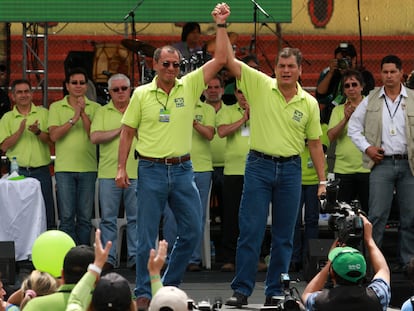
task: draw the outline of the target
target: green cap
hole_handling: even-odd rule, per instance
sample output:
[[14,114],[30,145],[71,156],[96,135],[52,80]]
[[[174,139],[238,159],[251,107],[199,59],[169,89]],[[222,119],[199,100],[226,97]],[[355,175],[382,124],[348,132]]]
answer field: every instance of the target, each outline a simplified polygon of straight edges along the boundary
[[348,281],[356,283],[365,276],[366,272],[366,262],[364,257],[357,249],[350,247],[336,247],[330,251],[328,257],[331,262],[332,267],[336,274]]

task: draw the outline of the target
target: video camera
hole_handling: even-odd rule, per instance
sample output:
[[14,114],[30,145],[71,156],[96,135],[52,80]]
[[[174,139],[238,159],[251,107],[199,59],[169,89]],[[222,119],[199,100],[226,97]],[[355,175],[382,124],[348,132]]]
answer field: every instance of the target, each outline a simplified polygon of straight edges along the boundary
[[328,226],[330,230],[337,232],[339,242],[347,244],[347,245],[357,247],[363,239],[363,221],[359,214],[364,214],[360,207],[359,201],[355,200],[349,204],[344,202],[338,202],[337,197],[338,195],[340,179],[327,182],[326,191],[326,196],[322,198],[324,201],[321,205],[321,213],[331,214],[328,220]]
[[[290,286],[290,277],[288,273],[281,273],[280,277],[280,281],[283,286],[283,292],[284,292],[283,296],[275,296],[271,297],[272,301],[270,306],[265,306],[260,309],[262,311],[280,311],[284,310],[289,311],[300,311],[300,306],[298,302],[300,301],[300,296],[296,288]],[[295,297],[294,290],[297,292]]]
[[348,58],[341,58],[343,59],[339,59],[338,58],[337,65],[339,69],[344,70],[352,68],[352,61]]

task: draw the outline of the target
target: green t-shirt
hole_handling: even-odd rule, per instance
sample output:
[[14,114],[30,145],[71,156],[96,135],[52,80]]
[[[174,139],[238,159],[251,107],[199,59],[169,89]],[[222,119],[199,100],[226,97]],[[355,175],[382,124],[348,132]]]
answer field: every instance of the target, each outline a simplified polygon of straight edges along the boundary
[[7,150],[6,155],[10,160],[14,157],[16,157],[19,166],[26,167],[37,167],[47,165],[51,162],[49,145],[41,141],[35,134],[28,130],[29,125],[33,124],[37,120],[41,131],[48,132],[47,124],[48,120],[48,110],[44,107],[31,104],[31,110],[27,116],[20,114],[16,106],[10,111],[3,115],[3,116],[0,120],[0,143],[18,131],[21,123],[26,118],[26,125],[22,134],[16,144]]
[[[81,119],[79,119],[66,134],[55,143],[55,151],[56,155],[55,166],[55,172],[97,172],[96,146],[89,140],[89,134],[85,130]],[[52,103],[49,110],[48,128],[55,126],[60,126],[68,122],[74,115],[74,110],[68,101],[68,95],[61,100]],[[96,110],[101,106],[85,97],[85,111],[91,121],[92,121]]]
[[76,284],[65,284],[59,287],[56,293],[43,296],[32,299],[25,306],[24,310],[29,311],[49,310],[58,311],[65,311],[66,309],[68,300],[70,296],[71,292],[75,285]]
[[[346,174],[359,173],[367,173],[371,171],[363,167],[362,154],[360,150],[356,147],[350,138],[347,134],[348,130],[348,122],[343,131],[338,137],[336,141],[334,173]],[[345,105],[339,105],[334,108],[331,115],[329,123],[328,129],[335,127],[344,117],[344,111]]]
[[277,80],[244,64],[241,64],[242,68],[241,80],[237,81],[238,88],[242,90],[245,95],[250,107],[250,123],[251,127],[250,131],[251,137],[250,148],[262,152],[269,155],[280,156],[287,156],[298,155],[303,151],[305,143],[305,139],[318,139],[322,133],[320,125],[319,108],[318,104],[315,98],[305,91],[297,83],[297,94],[287,103],[285,99],[278,88]]
[[[210,141],[200,134],[197,130],[193,128],[191,155],[193,166],[194,172],[205,172],[213,170],[212,163],[212,158],[210,145]],[[214,109],[211,105],[204,103],[200,101],[196,104],[194,119],[204,126],[210,126],[215,128],[215,122],[216,114]]]
[[[249,151],[250,129],[250,120],[249,120],[232,134],[227,136],[227,140],[225,150],[224,175],[244,175],[247,154]],[[216,120],[217,127],[224,125],[228,125],[238,121],[244,116],[244,109],[242,109],[238,103],[230,106],[226,106],[219,110],[217,114]]]
[[[118,136],[111,141],[99,144],[99,155],[98,178],[115,178],[117,173],[118,159],[118,152],[120,137]],[[121,121],[123,114],[118,110],[115,107],[111,99],[109,103],[101,107],[96,112],[91,127],[91,133],[98,131],[107,131],[120,128],[122,124]],[[129,155],[127,160],[126,169],[129,178],[136,179],[137,177],[137,167],[138,161],[134,157],[134,153],[136,141],[136,138],[134,137]]]
[[[136,146],[138,153],[143,156],[159,158],[181,156],[190,152],[192,139],[192,128],[195,106],[199,99],[200,95],[205,87],[202,68],[199,68],[181,78],[176,80],[175,85],[170,92],[170,94],[166,94],[163,90],[157,87],[156,80],[159,78],[156,76],[151,83],[136,88],[131,98],[130,103],[122,119],[122,123],[133,128],[138,129],[138,140]],[[163,114],[161,110],[166,110]]]

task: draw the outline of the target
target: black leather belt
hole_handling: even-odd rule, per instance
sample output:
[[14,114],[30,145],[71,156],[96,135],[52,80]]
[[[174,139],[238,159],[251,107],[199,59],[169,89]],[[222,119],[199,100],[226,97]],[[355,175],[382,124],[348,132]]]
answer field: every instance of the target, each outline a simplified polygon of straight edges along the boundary
[[31,171],[43,168],[48,167],[48,165],[43,165],[45,166],[33,167],[25,167],[19,166],[19,169],[24,170]]
[[190,154],[187,154],[179,157],[161,158],[157,158],[147,157],[139,155],[139,159],[145,160],[158,163],[162,163],[168,165],[172,165],[182,163],[190,160]]
[[385,160],[386,159],[401,160],[408,160],[408,155],[406,154],[396,154],[392,155],[384,155]]
[[271,160],[275,162],[285,162],[296,159],[300,156],[299,155],[295,155],[287,157],[278,156],[274,156],[268,155],[258,151],[254,150],[250,150],[250,152],[256,156],[269,160]]

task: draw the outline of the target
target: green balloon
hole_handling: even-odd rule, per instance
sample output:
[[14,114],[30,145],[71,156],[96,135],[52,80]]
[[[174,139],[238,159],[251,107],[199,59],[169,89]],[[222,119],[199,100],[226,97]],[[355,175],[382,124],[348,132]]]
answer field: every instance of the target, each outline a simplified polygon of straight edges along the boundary
[[56,230],[49,230],[38,236],[33,245],[32,250],[32,263],[37,270],[48,273],[55,277],[59,277],[61,275],[61,271],[63,267],[64,259],[70,249],[76,246],[74,241],[69,235],[62,231]]

